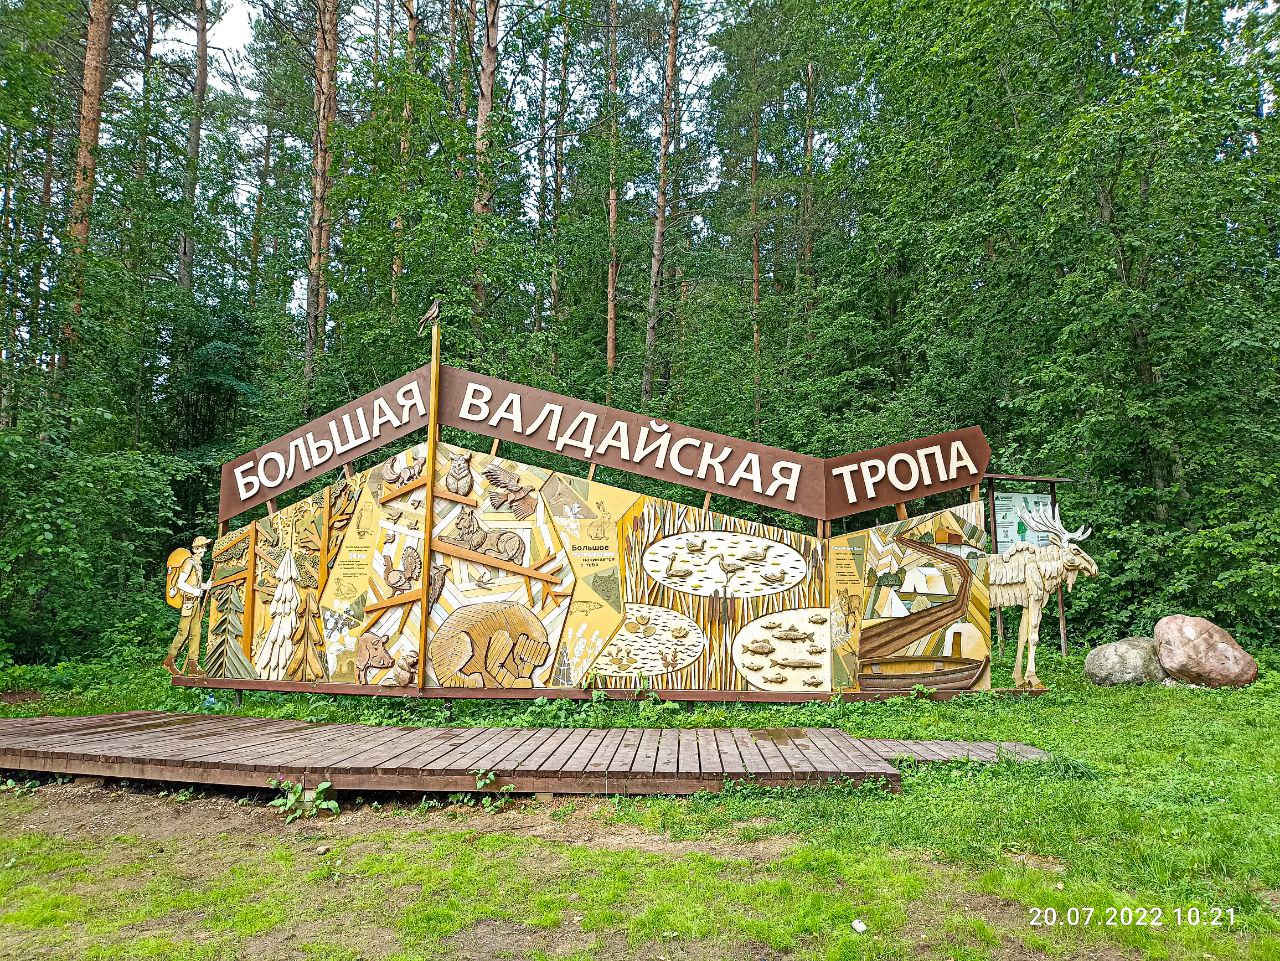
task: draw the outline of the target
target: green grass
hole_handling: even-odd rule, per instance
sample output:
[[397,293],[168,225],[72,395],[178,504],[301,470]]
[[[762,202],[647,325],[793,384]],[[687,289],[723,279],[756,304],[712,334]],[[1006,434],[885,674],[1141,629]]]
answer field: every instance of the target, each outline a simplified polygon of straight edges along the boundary
[[[1011,949],[1086,958],[1102,950],[1155,958],[1280,958],[1280,749],[1280,663],[1265,659],[1259,683],[1241,692],[1154,687],[1099,690],[1080,679],[1080,664],[1049,655],[1043,673],[1053,692],[1035,699],[978,695],[941,703],[916,700],[800,706],[720,705],[683,709],[658,702],[456,702],[448,719],[439,702],[248,693],[241,714],[382,724],[618,726],[835,726],[859,735],[1028,741],[1053,753],[1048,763],[930,766],[905,770],[901,796],[867,786],[794,791],[735,786],[718,795],[614,799],[597,816],[677,840],[720,839],[729,844],[782,836],[789,844],[774,858],[658,853],[549,842],[521,835],[448,829],[414,830],[415,816],[405,810],[402,831],[338,841],[328,858],[302,858],[296,837],[234,851],[210,842],[205,872],[183,882],[171,861],[138,838],[117,838],[103,849],[67,837],[10,830],[0,837],[0,948],[19,936],[55,955],[88,956],[91,945],[129,944],[103,957],[234,957],[254,939],[343,917],[376,921],[402,958],[449,956],[452,939],[499,923],[516,957],[749,956],[755,950],[819,958],[1000,958]],[[0,690],[39,689],[44,700],[4,707],[6,713],[87,713],[141,708],[236,713],[230,694],[171,688],[154,668],[111,664],[0,671]],[[1027,908],[1154,908],[1165,911],[1163,927],[1031,928]],[[342,958],[363,956],[339,929],[296,942],[293,957]],[[1235,929],[1176,926],[1172,911],[1190,906],[1235,908]],[[41,801],[0,794],[0,816]],[[559,823],[584,816],[563,801],[545,809]],[[851,930],[854,917],[870,925],[866,935]]]

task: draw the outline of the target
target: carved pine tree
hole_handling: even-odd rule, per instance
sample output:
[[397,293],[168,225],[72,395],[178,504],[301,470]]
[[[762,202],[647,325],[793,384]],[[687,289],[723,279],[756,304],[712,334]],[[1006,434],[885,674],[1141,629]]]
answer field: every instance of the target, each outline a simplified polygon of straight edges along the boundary
[[324,641],[318,601],[315,592],[308,592],[303,606],[303,613],[293,637],[294,648],[286,673],[288,680],[310,682],[327,679],[326,660],[324,654]]
[[210,640],[206,655],[206,673],[212,677],[255,679],[259,676],[253,666],[245,656],[242,649],[244,602],[244,586],[239,584],[227,584],[214,592],[215,614],[210,627]]

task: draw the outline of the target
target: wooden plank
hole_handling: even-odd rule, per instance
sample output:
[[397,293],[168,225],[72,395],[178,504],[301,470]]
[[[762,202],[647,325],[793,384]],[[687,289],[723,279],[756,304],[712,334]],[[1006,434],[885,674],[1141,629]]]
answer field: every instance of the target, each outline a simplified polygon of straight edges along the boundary
[[494,750],[511,740],[517,729],[509,728],[491,728],[485,737],[471,741],[453,753],[438,759],[430,765],[432,770],[447,773],[471,773],[484,768],[479,762]]
[[643,729],[624,729],[623,735],[616,750],[605,769],[609,774],[626,774],[630,773],[638,753],[644,733]]
[[767,732],[753,730],[748,732],[756,748],[762,756],[771,774],[776,775],[790,775],[794,772],[791,766]]
[[469,741],[486,736],[488,729],[452,728],[449,737],[431,742],[418,751],[406,753],[390,761],[378,765],[379,770],[397,769],[402,771],[409,770],[417,771],[428,767],[462,747]]
[[767,777],[773,773],[771,767],[748,730],[740,728],[736,728],[729,731],[739,751],[747,774],[754,778]]
[[345,769],[353,774],[376,772],[383,764],[393,764],[402,757],[424,751],[430,744],[445,740],[457,730],[446,728],[419,728],[408,729],[400,739],[382,744],[348,760],[344,765]]
[[801,753],[812,767],[815,773],[829,777],[841,774],[842,768],[826,755],[818,745],[810,738],[808,729],[798,728],[788,729],[791,733],[791,742]]
[[406,729],[394,727],[365,727],[362,732],[356,731],[349,732],[347,737],[337,739],[325,746],[292,758],[291,765],[307,769],[323,769],[341,764],[351,758],[360,756],[366,752],[375,749],[381,744],[401,740]]
[[501,774],[510,774],[522,763],[551,738],[557,734],[558,729],[550,728],[530,729],[531,736],[513,749],[510,753],[503,757],[498,766],[493,769]]
[[659,745],[660,731],[656,729],[646,729],[642,731],[640,742],[630,769],[632,774],[648,774],[654,772],[657,753]]
[[469,550],[432,536],[431,547],[432,552],[442,553],[463,560],[521,575],[557,586],[562,583],[563,578],[544,572],[535,568],[516,564],[498,557]]
[[716,742],[721,766],[724,773],[728,776],[742,775],[746,773],[746,768],[742,758],[740,749],[734,739],[732,731],[725,729],[716,729],[712,732]]
[[654,775],[665,776],[675,776],[679,769],[679,731],[671,729],[662,729],[659,733],[658,747],[653,769]]
[[213,733],[190,732],[190,736],[172,738],[166,743],[154,745],[151,751],[153,759],[160,762],[181,764],[209,756],[215,760],[226,759],[228,750],[255,739],[274,742],[293,733],[302,733],[311,726],[306,722],[285,722],[262,719],[247,719],[258,722],[228,729],[222,728]]
[[561,766],[561,771],[567,775],[584,771],[591,759],[602,744],[608,732],[607,730],[591,729],[583,739],[574,752]]
[[590,773],[605,771],[610,769],[614,756],[619,749],[625,734],[629,733],[626,729],[617,728],[608,730],[596,751],[586,765],[585,770]]
[[217,719],[203,719],[198,716],[183,716],[179,718],[144,719],[122,725],[119,729],[94,728],[84,732],[77,732],[41,737],[24,737],[23,742],[15,747],[18,753],[37,757],[69,752],[95,757],[99,749],[119,744],[138,744],[137,736],[147,731],[156,732],[196,723],[202,726],[215,723]]
[[514,771],[518,774],[538,771],[569,737],[576,729],[558,728],[551,730],[551,734],[519,763],[515,766]]
[[542,764],[538,769],[541,772],[560,772],[568,760],[574,753],[589,733],[591,729],[572,729],[569,735]]
[[528,742],[536,739],[539,733],[538,729],[512,729],[512,735],[501,745],[491,750],[488,755],[476,762],[476,767],[494,774],[499,774],[503,767],[508,764],[511,757],[519,752],[522,746]]
[[694,733],[697,753],[699,770],[705,774],[723,778],[724,768],[716,742],[715,731],[711,729],[696,729]]

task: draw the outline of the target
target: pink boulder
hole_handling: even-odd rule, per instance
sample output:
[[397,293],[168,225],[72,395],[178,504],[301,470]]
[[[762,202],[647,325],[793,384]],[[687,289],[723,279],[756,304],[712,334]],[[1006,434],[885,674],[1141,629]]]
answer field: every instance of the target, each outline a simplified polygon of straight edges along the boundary
[[1256,660],[1237,643],[1230,633],[1205,618],[1181,615],[1163,617],[1156,625],[1154,632],[1159,660],[1166,672],[1177,681],[1208,687],[1243,687],[1255,681],[1259,670]]

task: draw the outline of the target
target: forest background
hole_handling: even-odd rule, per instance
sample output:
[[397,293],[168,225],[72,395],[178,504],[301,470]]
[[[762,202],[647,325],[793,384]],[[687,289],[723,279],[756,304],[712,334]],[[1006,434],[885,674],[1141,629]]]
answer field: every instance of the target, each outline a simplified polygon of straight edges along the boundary
[[[1170,611],[1209,615],[1251,645],[1278,645],[1271,621],[1280,604],[1280,313],[1275,12],[1267,4],[1077,0],[401,0],[0,0],[0,664],[99,655],[157,645],[174,626],[160,587],[167,552],[214,528],[219,464],[426,361],[418,318],[439,298],[447,361],[528,384],[824,457],[978,423],[993,444],[993,470],[1073,476],[1061,495],[1068,525],[1091,524],[1102,577],[1078,585],[1070,606],[1074,634],[1095,643],[1142,631]],[[247,2],[252,38],[236,50],[210,41],[219,21]],[[702,495],[603,471],[599,479],[696,503]],[[717,499],[715,507],[800,528],[808,522]],[[546,454],[510,452],[532,462],[565,467]]]

